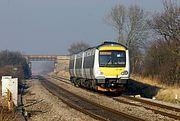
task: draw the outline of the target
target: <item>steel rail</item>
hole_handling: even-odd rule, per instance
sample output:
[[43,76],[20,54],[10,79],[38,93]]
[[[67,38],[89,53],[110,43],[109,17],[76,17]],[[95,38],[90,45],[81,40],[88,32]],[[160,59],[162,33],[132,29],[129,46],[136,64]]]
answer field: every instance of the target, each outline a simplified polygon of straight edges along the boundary
[[107,107],[101,105],[91,101],[87,99],[73,93],[65,89],[58,86],[44,78],[41,82],[43,86],[49,90],[52,93],[56,96],[58,97],[65,103],[73,108],[74,108],[80,111],[81,112],[86,114],[96,119],[101,120],[106,120],[117,121],[121,120],[128,121],[144,121],[143,119],[133,116],[130,115],[122,112],[117,111]]
[[[128,102],[120,99],[114,98],[113,99],[121,103],[124,103],[129,105],[138,106],[138,107],[141,106],[148,110],[151,110],[158,114],[160,114],[164,116],[166,116],[170,118],[177,119],[175,120],[180,120],[180,116],[170,113],[169,113],[155,109],[142,105],[136,104],[132,102]],[[135,101],[143,103],[143,101],[139,99],[138,101],[135,99],[134,100],[131,98],[127,97],[127,99],[129,99]],[[155,106],[157,107],[159,106],[153,105],[152,104],[151,102],[151,106]],[[171,109],[170,111],[172,111]]]
[[[72,84],[69,79],[63,77],[54,76],[54,75],[53,76],[52,75],[48,77],[54,78],[54,79],[61,80],[63,82],[68,84]],[[64,80],[67,80],[67,81],[64,81]],[[68,83],[67,81],[69,81]],[[63,79],[63,80],[62,79]]]
[[179,112],[180,112],[180,108],[178,108],[166,105],[154,102],[146,100],[143,100],[139,98],[131,97],[127,96],[123,96],[124,98],[129,99],[135,101],[141,102],[144,103],[155,106],[162,108],[163,108],[174,111]]

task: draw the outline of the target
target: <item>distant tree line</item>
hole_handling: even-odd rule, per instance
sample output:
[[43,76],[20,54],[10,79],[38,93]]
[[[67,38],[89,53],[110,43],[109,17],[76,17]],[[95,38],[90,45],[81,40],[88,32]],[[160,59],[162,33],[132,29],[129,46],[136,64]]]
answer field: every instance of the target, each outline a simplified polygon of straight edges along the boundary
[[164,8],[162,12],[155,13],[151,16],[146,13],[143,9],[136,5],[128,8],[122,5],[117,5],[113,7],[110,13],[107,18],[108,22],[114,27],[118,34],[118,42],[123,43],[129,47],[130,53],[131,71],[135,74],[140,74],[144,76],[156,77],[161,83],[168,84],[180,84],[180,7],[176,1],[170,0],[164,0],[163,3]]
[[78,53],[85,50],[90,47],[90,45],[82,41],[81,42],[73,43],[71,45],[69,49],[68,50],[70,55]]
[[5,50],[0,52],[0,77],[5,76],[12,76],[18,78],[20,79],[18,80],[26,79],[30,78],[31,74],[31,71],[28,64],[26,60],[20,52],[16,52]]

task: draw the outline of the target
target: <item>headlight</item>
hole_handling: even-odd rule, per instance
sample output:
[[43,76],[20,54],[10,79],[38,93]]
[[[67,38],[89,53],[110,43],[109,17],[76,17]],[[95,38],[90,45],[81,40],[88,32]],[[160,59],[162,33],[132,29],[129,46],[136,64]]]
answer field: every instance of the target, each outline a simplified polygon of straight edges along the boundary
[[103,75],[104,73],[99,70],[97,72],[98,75]]
[[127,75],[128,74],[128,70],[127,72],[126,70],[121,73],[123,75]]

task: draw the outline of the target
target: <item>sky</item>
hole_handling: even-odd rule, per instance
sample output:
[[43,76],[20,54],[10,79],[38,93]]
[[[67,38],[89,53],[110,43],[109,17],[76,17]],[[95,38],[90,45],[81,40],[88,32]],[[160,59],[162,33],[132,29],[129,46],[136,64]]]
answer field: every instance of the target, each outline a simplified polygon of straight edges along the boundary
[[162,0],[0,0],[0,50],[8,49],[9,50],[22,52],[24,54],[52,54],[63,55],[68,54],[68,49],[72,43],[82,41],[87,43],[93,46],[101,43],[105,40],[112,40],[116,39],[116,33],[112,26],[108,25],[105,21],[106,17],[110,11],[112,7],[118,4],[122,4],[126,6],[134,5],[134,4],[138,5],[146,10],[151,12],[156,11],[161,11],[163,7],[162,6]]

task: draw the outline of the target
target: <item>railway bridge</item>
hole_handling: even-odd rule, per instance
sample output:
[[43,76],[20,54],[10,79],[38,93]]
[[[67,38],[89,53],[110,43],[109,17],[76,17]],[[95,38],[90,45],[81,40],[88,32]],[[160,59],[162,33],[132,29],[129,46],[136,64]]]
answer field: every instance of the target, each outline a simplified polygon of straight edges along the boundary
[[32,63],[30,62],[35,61],[53,61],[54,63],[54,72],[58,71],[57,70],[57,64],[60,63],[60,64],[67,63],[68,60],[69,62],[70,57],[67,55],[24,55],[24,56],[26,59],[28,63],[30,68],[32,67]]

